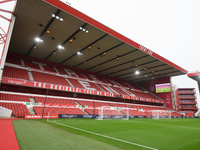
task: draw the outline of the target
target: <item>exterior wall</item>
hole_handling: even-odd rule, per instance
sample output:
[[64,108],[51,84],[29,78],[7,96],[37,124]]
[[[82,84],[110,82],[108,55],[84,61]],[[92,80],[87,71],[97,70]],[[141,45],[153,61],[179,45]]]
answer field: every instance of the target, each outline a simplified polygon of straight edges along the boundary
[[195,113],[198,109],[197,110],[196,94],[195,88],[180,88],[176,90],[176,110],[180,112],[187,113]]

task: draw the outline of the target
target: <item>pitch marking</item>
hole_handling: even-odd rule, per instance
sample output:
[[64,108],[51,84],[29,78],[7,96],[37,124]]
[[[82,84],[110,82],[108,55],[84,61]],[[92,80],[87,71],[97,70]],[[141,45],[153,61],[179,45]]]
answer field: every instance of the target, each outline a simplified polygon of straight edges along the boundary
[[137,146],[142,147],[148,149],[155,150],[159,150],[151,147],[150,147],[142,145],[135,143],[130,142],[123,140],[112,137],[111,137],[97,133],[89,131],[82,129],[81,129],[67,125],[59,123],[55,121],[50,121],[48,122],[52,122],[59,125],[70,128],[74,129],[88,133],[96,135],[110,139],[118,141],[125,143],[126,143]]

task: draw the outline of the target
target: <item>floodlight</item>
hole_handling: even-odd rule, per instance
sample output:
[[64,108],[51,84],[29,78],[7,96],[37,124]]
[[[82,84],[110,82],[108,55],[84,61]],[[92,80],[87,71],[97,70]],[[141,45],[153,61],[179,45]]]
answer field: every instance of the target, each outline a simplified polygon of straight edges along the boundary
[[82,55],[82,53],[81,52],[77,52],[78,55]]
[[43,40],[38,37],[36,37],[35,40],[37,42],[43,42]]
[[61,45],[58,45],[59,50],[60,49],[64,49],[65,48]]
[[135,74],[138,75],[141,73],[139,71],[135,71]]

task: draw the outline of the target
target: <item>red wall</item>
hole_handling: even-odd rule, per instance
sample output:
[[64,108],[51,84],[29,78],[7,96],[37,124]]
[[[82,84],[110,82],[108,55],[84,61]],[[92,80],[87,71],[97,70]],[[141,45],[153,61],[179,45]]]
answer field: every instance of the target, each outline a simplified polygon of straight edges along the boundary
[[165,100],[166,107],[172,109],[173,109],[172,103],[172,99],[171,92],[165,93],[156,93],[155,85],[158,84],[167,83],[171,83],[170,81],[170,77],[167,77],[163,78],[155,79],[151,80],[138,83],[136,83],[152,93],[161,98],[164,100]]

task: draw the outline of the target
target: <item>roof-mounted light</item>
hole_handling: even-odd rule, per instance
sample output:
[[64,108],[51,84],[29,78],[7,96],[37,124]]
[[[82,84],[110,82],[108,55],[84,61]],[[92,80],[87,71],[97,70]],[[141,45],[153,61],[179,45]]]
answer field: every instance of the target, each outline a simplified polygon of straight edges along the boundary
[[79,28],[79,29],[87,33],[89,32],[89,31],[82,27]]
[[54,17],[59,20],[61,21],[65,20],[64,19],[60,17],[55,15],[56,14],[52,14],[53,19]]
[[35,40],[37,42],[43,42],[43,40],[38,37],[36,37]]
[[77,55],[84,55],[80,52],[77,52]]
[[63,49],[65,48],[61,45],[58,45],[58,49]]
[[138,75],[141,73],[139,71],[135,71],[135,74]]

